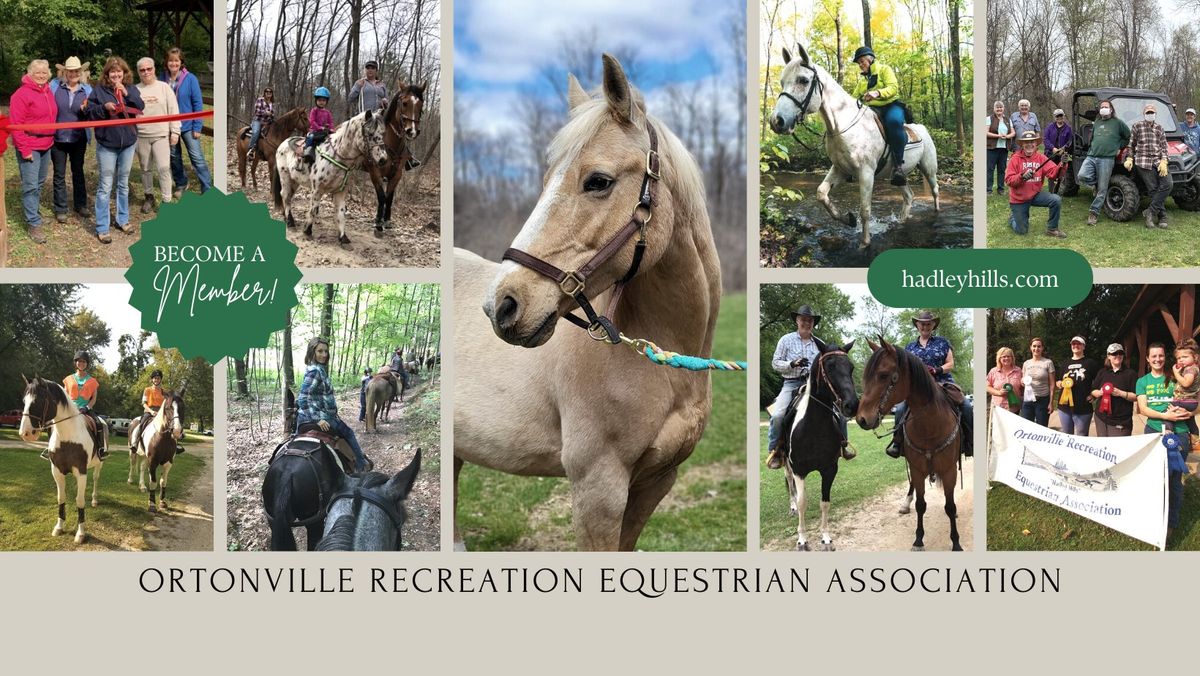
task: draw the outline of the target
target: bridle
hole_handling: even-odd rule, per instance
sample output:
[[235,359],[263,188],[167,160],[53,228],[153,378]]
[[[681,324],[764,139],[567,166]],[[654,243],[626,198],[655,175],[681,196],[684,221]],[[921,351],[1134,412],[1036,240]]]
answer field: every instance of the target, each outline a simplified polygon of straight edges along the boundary
[[615,255],[634,235],[638,236],[630,269],[615,283],[615,289],[606,314],[611,314],[625,285],[636,275],[643,257],[646,244],[645,231],[652,218],[656,182],[661,180],[657,133],[648,119],[645,126],[649,139],[649,147],[638,201],[633,208],[629,221],[588,261],[581,268],[565,271],[537,257],[515,248],[506,249],[501,260],[510,260],[555,281],[564,295],[571,297],[587,316],[585,320],[569,312],[562,317],[585,330],[595,340],[617,344],[621,343],[621,334],[608,317],[600,315],[593,308],[585,293],[587,279],[602,265]]
[[[835,412],[840,411],[844,404],[844,400],[840,395],[830,379],[827,370],[824,365],[824,361],[827,357],[838,356],[849,356],[846,352],[840,349],[822,353],[818,358],[815,370],[819,372],[822,381],[830,392],[835,404],[837,408]],[[818,403],[824,405],[820,400],[813,399]],[[842,414],[838,413],[839,417]]]
[[[789,100],[799,108],[799,122],[803,123],[807,115],[807,110],[815,92],[820,92],[824,97],[822,84],[817,69],[802,65],[800,66],[813,72],[813,80],[802,102],[786,90],[781,91],[777,98],[785,98]],[[865,113],[865,107],[861,100],[856,100],[858,111],[853,121],[844,128],[837,128],[835,119],[830,114],[830,121],[833,128],[829,130],[836,136],[840,135],[852,128],[861,120]]]
[[[51,397],[47,395],[40,396],[44,402],[41,416],[22,411],[22,417],[29,417],[31,420],[35,418],[39,421],[35,428],[39,433],[43,430],[66,420],[83,415],[82,410],[76,413],[59,419],[51,418],[48,422],[47,419],[51,404]],[[39,391],[47,385],[42,385],[37,388]]]
[[352,499],[351,514],[357,520],[363,502],[367,502],[382,510],[389,518],[397,534],[395,551],[401,550],[402,541],[401,530],[405,519],[397,505],[380,495],[372,489],[365,489],[360,486],[337,492],[331,496],[325,510],[327,514],[335,502],[345,499]]

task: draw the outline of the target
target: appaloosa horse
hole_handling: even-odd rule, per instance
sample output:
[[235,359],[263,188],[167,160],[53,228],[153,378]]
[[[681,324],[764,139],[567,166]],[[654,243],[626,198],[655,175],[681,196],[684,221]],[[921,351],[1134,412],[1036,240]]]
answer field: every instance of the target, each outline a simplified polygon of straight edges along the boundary
[[384,115],[386,130],[384,141],[388,151],[388,162],[382,165],[368,164],[364,167],[369,174],[377,196],[377,213],[375,223],[375,232],[377,237],[391,224],[392,206],[397,185],[402,177],[407,162],[412,158],[410,142],[420,135],[420,123],[423,113],[425,84],[417,85],[401,85],[390,100]]
[[[139,490],[147,492],[146,474],[149,473],[149,511],[154,512],[159,508],[166,509],[167,504],[165,499],[168,479],[183,431],[183,395],[185,387],[176,392],[166,391],[160,409],[146,424],[145,430],[139,430],[140,423],[129,431],[130,447],[130,472],[128,483],[132,484],[135,471],[139,480]],[[161,493],[156,507],[156,493],[161,485]],[[161,479],[157,478],[159,470],[162,474]]]
[[837,473],[842,446],[848,441],[844,429],[845,421],[855,415],[858,403],[853,376],[853,364],[849,357],[854,341],[840,347],[825,347],[811,370],[804,395],[794,397],[792,407],[784,421],[788,430],[786,438],[788,442],[785,473],[793,513],[798,516],[797,550],[810,551],[806,530],[806,501],[805,478],[810,472],[817,471],[821,478],[820,524],[822,549],[833,552],[834,546],[828,525],[828,517],[831,500],[831,488]]
[[[891,173],[893,163],[880,120],[873,109],[848,94],[827,71],[812,61],[802,45],[797,45],[798,53],[795,60],[785,48],[782,55],[786,64],[781,77],[781,91],[769,121],[773,130],[780,134],[792,133],[798,121],[802,122],[807,115],[819,113],[825,126],[825,148],[833,165],[817,190],[817,199],[834,219],[842,219],[829,197],[831,189],[849,181],[858,181],[860,197],[861,242],[864,247],[870,243],[871,202],[875,177]],[[904,168],[918,168],[932,192],[935,212],[940,210],[940,198],[936,177],[938,166],[936,149],[928,130],[921,124],[908,124],[909,142],[904,152]],[[912,191],[907,185],[902,187],[903,203],[899,220],[907,221],[913,199]],[[847,211],[843,220],[850,226],[856,225],[855,213]]]
[[76,480],[77,529],[74,540],[78,545],[86,541],[85,522],[85,497],[88,470],[94,468],[92,499],[92,507],[98,506],[97,492],[103,462],[98,453],[99,445],[108,433],[103,423],[97,430],[93,419],[82,413],[60,384],[36,376],[32,381],[26,380],[19,434],[25,442],[35,442],[44,429],[51,428],[48,445],[52,474],[57,488],[58,517],[51,536],[61,535],[65,531],[66,519],[65,509],[66,499],[65,477],[70,473]]
[[[288,136],[306,134],[308,127],[308,109],[298,106],[279,117],[260,134],[259,147],[249,168],[253,187],[258,189],[256,170],[257,165],[260,160],[267,162],[269,174],[273,182],[275,175],[274,169],[277,147]],[[246,174],[249,144],[250,127],[246,126],[239,129],[236,135],[235,151],[237,156],[239,177],[243,191],[246,187]]]
[[402,547],[402,528],[408,517],[403,504],[414,483],[420,467],[421,449],[417,449],[414,459],[406,467],[389,479],[385,474],[370,472],[360,477],[344,476],[336,492],[330,499],[328,507],[327,525],[317,547],[318,551],[399,551]]
[[858,407],[857,422],[864,429],[872,430],[878,427],[886,413],[902,400],[908,403],[908,413],[903,423],[903,451],[909,468],[910,492],[916,492],[917,524],[912,551],[924,551],[925,478],[940,480],[945,496],[945,510],[950,522],[950,536],[953,551],[962,551],[956,520],[957,512],[954,495],[962,438],[959,409],[929,373],[924,363],[914,355],[889,343],[880,336],[880,346],[868,341],[873,353],[865,366],[863,378],[863,394]]
[[304,235],[311,238],[320,198],[325,194],[330,194],[334,202],[339,233],[338,241],[343,244],[351,242],[345,232],[345,200],[350,171],[365,161],[381,166],[388,161],[388,153],[384,144],[385,126],[383,116],[367,110],[343,123],[326,141],[316,148],[316,158],[312,166],[300,158],[303,152],[303,137],[290,137],[280,144],[276,151],[273,184],[276,188],[275,205],[283,211],[287,227],[296,227],[291,203],[298,186],[305,185],[310,188],[310,205]]
[[[702,435],[712,407],[709,373],[662,368],[626,347],[598,342],[573,326],[557,332],[558,322],[582,301],[613,306],[607,316],[629,336],[643,337],[688,355],[710,355],[721,294],[720,268],[706,209],[702,179],[695,160],[667,126],[647,114],[642,96],[631,86],[616,58],[603,56],[603,97],[595,100],[569,77],[570,118],[550,144],[544,187],[538,202],[500,265],[456,249],[454,276],[456,368],[459,372],[489,376],[455,379],[455,485],[464,461],[520,475],[565,476],[570,480],[572,513],[579,550],[633,550],[649,517],[675,482],[678,466],[691,454]],[[522,262],[540,258],[542,269],[571,270],[560,282]]]

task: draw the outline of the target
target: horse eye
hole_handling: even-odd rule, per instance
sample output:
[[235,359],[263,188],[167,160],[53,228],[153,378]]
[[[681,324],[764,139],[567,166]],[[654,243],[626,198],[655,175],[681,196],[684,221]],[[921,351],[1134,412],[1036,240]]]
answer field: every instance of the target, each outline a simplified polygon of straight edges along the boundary
[[584,192],[603,192],[612,186],[614,179],[606,175],[597,173],[589,175],[585,181],[583,186]]

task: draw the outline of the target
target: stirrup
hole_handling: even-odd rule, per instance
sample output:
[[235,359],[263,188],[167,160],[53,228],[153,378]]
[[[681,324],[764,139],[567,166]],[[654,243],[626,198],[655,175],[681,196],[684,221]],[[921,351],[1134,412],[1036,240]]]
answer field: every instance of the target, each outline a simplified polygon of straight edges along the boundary
[[903,186],[907,185],[907,177],[905,172],[899,168],[894,170],[891,180],[891,184],[895,186]]
[[902,441],[894,438],[892,442],[886,447],[885,452],[889,457],[897,459],[903,456],[901,448]]

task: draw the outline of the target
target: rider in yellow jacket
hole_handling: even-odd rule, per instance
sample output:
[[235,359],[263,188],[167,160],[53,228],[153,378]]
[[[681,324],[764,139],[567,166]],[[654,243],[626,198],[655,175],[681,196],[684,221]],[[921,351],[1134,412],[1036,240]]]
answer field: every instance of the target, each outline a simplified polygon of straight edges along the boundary
[[894,185],[905,185],[907,181],[903,166],[904,154],[907,138],[903,127],[905,123],[905,110],[899,99],[900,90],[897,76],[891,67],[876,61],[876,57],[872,49],[864,46],[855,51],[853,60],[860,68],[862,74],[852,92],[852,96],[873,108],[884,124],[887,144],[892,154],[894,171],[891,181]]

